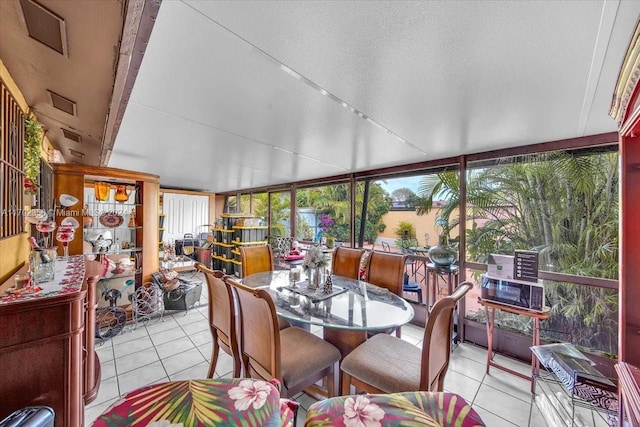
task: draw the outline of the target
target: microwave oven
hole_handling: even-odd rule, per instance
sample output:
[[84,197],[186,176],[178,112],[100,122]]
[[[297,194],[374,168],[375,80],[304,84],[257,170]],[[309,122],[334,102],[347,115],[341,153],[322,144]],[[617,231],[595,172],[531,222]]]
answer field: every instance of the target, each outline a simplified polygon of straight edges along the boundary
[[515,279],[509,279],[495,278],[485,274],[482,278],[481,298],[485,300],[502,304],[522,309],[539,312],[543,312],[545,308],[545,299],[544,286],[542,281],[535,282],[523,281]]

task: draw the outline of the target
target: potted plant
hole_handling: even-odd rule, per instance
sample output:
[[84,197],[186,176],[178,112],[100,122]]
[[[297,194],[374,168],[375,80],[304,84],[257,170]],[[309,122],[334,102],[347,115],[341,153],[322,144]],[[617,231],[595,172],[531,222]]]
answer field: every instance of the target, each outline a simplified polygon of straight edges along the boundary
[[38,187],[40,171],[40,149],[42,138],[42,126],[34,117],[30,117],[25,120],[25,128],[26,128],[24,144],[24,169],[25,175],[23,184],[25,195],[34,197],[38,191]]

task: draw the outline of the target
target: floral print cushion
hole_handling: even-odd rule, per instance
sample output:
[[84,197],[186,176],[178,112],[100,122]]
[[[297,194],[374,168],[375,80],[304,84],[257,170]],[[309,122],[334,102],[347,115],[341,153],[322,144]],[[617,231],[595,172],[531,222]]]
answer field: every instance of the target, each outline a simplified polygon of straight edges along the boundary
[[278,384],[259,380],[247,379],[219,379],[217,380],[197,380],[166,382],[143,387],[129,393],[100,416],[92,425],[98,427],[139,426],[162,427],[230,426],[275,426],[294,426],[297,404],[286,399],[280,399]]
[[404,392],[404,393],[369,395],[342,396],[317,402],[310,406],[306,416],[305,427],[318,427],[331,426],[346,427],[419,426],[448,427],[464,427],[485,426],[480,417],[462,397],[454,393],[422,392]]

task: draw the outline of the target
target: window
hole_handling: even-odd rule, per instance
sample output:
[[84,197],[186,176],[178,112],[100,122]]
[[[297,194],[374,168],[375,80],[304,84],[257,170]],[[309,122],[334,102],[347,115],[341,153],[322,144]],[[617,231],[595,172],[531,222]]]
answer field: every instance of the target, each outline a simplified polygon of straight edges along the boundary
[[14,236],[24,232],[23,201],[24,163],[24,154],[25,116],[3,82],[0,80],[0,207],[2,211],[0,218],[0,238]]

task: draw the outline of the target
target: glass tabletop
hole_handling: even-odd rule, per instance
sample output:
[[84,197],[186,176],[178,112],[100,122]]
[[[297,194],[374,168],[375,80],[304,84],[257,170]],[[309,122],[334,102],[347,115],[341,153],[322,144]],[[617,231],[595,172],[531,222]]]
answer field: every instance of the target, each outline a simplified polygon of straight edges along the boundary
[[[289,272],[285,270],[252,274],[241,280],[248,287],[268,289],[274,302],[277,314],[287,320],[317,325],[330,328],[356,330],[374,330],[395,328],[404,325],[413,319],[414,311],[408,302],[386,289],[361,281],[340,276],[332,276],[334,291],[344,289],[345,291],[334,295],[326,299],[318,301],[289,289]],[[306,280],[303,274],[303,282],[298,282],[301,286]]]

